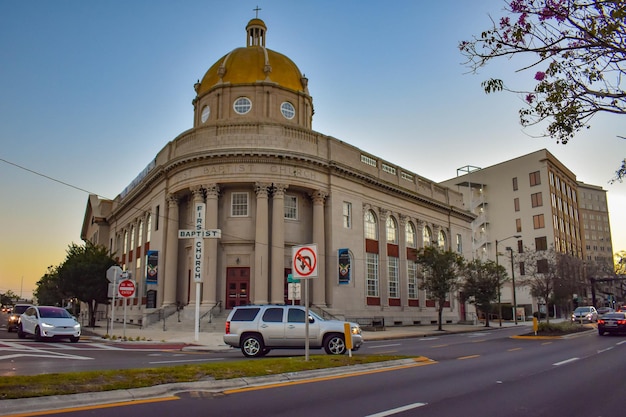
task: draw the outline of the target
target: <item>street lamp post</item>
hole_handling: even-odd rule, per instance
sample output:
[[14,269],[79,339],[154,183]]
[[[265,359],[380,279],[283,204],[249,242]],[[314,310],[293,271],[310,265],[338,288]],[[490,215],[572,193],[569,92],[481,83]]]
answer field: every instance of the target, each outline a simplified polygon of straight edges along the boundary
[[510,251],[511,259],[511,263],[512,283],[513,299],[514,309],[513,307],[514,321],[515,325],[519,324],[518,323],[517,316],[517,311],[516,290],[515,278],[514,269],[514,257],[513,248],[511,247],[506,247],[506,249]]
[[511,238],[520,238],[522,235],[513,235],[503,239],[495,240],[496,263],[497,276],[498,280],[498,296],[499,318],[499,326],[502,327],[502,316],[501,295],[501,279],[499,270],[498,247],[498,243],[507,240]]

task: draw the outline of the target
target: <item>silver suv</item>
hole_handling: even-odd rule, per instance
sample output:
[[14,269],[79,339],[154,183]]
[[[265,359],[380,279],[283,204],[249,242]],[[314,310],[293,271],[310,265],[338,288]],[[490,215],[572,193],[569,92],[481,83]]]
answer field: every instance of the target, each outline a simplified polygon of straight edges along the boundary
[[[306,330],[305,316],[306,312],[305,307],[293,305],[251,305],[236,307],[231,311],[227,319],[225,327],[224,342],[228,345],[239,348],[246,357],[258,357],[266,355],[272,349],[296,349],[305,348]],[[324,348],[326,353],[339,355],[345,353],[347,349],[345,341],[343,321],[323,319],[309,310],[309,348]],[[352,350],[357,350],[363,343],[360,326],[355,323],[349,323],[352,340]]]

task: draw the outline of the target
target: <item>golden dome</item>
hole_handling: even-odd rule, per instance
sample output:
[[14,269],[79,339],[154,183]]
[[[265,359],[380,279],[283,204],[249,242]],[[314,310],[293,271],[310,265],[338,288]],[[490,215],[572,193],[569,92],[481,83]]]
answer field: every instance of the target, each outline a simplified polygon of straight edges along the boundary
[[293,61],[284,55],[269,49],[265,48],[265,23],[260,19],[256,18],[249,21],[247,28],[247,46],[235,49],[221,58],[206,72],[197,89],[197,95],[201,96],[219,84],[227,83],[231,85],[238,84],[248,84],[260,82],[270,82],[294,91],[306,91],[306,83],[300,71]]

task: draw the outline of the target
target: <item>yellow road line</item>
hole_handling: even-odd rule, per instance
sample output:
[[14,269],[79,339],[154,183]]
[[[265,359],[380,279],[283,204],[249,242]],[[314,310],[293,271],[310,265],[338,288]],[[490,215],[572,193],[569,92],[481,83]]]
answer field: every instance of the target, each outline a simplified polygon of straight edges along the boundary
[[481,356],[479,355],[468,355],[470,356],[466,356],[457,358],[457,360],[463,360],[476,358]]
[[257,386],[232,389],[223,391],[224,394],[233,394],[251,391],[275,388],[293,385],[305,384],[351,377],[378,373],[427,365],[436,364],[437,362],[425,357],[415,358],[415,363],[388,367],[370,370],[352,372],[348,374],[318,377],[295,381],[290,381]]
[[[151,403],[175,400],[181,399],[175,395],[170,397],[165,397],[140,400],[135,400],[120,402],[101,404],[96,404],[88,406],[84,406],[71,408],[57,409],[24,413],[5,415],[5,417],[27,417],[38,416],[70,412],[90,410],[118,407],[141,404]],[[41,400],[45,403],[45,397]]]

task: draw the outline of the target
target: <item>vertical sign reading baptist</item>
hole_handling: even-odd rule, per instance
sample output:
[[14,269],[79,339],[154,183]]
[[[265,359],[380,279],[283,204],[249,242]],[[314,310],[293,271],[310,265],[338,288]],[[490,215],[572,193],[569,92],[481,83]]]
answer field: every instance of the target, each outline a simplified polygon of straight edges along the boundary
[[158,251],[147,251],[146,258],[146,284],[158,284]]
[[338,249],[338,263],[339,271],[338,269],[339,277],[339,284],[349,284],[351,279],[351,258],[349,253],[349,249]]

